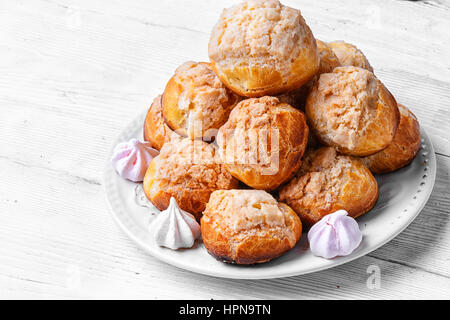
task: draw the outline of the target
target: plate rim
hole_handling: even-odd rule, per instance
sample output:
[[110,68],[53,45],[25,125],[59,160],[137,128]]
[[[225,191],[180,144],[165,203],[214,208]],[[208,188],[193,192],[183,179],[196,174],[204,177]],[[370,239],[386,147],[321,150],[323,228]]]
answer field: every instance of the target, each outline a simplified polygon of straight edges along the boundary
[[196,266],[186,265],[177,261],[173,258],[150,249],[137,235],[132,232],[132,228],[121,219],[113,207],[113,201],[106,187],[112,184],[114,170],[111,165],[110,157],[114,148],[117,143],[122,141],[121,137],[125,135],[132,128],[136,129],[136,124],[142,123],[146,113],[146,109],[128,123],[117,136],[108,150],[106,162],[103,174],[102,185],[105,199],[108,209],[114,220],[123,232],[143,250],[155,258],[180,269],[219,278],[256,280],[259,279],[273,279],[290,277],[308,274],[326,270],[336,267],[360,258],[380,248],[392,240],[405,230],[418,216],[428,202],[434,188],[436,177],[437,167],[435,151],[431,140],[424,128],[420,126],[422,141],[427,141],[427,145],[429,156],[428,168],[432,170],[427,171],[428,182],[429,186],[424,193],[424,199],[419,206],[414,207],[414,213],[401,227],[384,239],[375,245],[363,249],[344,257],[337,257],[332,265],[325,265],[312,268],[308,270],[287,272],[283,273],[262,275],[257,273],[253,277],[251,272],[243,276],[238,273],[234,276],[233,274],[223,274],[200,268]]

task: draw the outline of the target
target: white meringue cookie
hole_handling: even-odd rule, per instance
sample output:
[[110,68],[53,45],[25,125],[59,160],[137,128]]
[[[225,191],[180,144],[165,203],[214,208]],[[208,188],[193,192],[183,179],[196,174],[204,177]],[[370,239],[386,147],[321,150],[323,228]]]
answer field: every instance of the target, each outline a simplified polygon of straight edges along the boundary
[[346,256],[353,252],[360,244],[362,240],[362,234],[359,228],[358,224],[354,218],[349,217],[347,211],[343,210],[339,210],[324,217],[311,228],[308,233],[308,238],[311,250],[314,255],[330,259],[339,256]]
[[190,248],[194,245],[194,241],[199,237],[201,233],[200,226],[193,215],[179,208],[175,199],[172,197],[168,208],[160,213],[153,221],[150,226],[150,230],[153,234],[156,242],[159,246],[163,246],[175,250],[181,248]]
[[139,182],[143,181],[146,171],[152,159],[160,153],[157,150],[151,147],[150,143],[146,142],[141,142],[138,140],[133,138],[127,142],[120,143],[113,149],[112,163],[115,169],[121,177],[135,182]]

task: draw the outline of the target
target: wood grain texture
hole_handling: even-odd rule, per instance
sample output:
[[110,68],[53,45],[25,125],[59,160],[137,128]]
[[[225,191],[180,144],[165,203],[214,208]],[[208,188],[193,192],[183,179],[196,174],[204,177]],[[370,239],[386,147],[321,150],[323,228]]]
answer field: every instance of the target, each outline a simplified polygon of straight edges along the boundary
[[[316,37],[325,40],[345,39],[363,50],[380,78],[400,102],[411,108],[432,138],[437,154],[438,168],[436,184],[432,196],[421,214],[401,235],[369,255],[339,267],[309,275],[274,280],[248,281],[219,279],[195,274],[164,264],[141,251],[116,227],[105,205],[101,176],[110,144],[125,125],[150,104],[154,96],[161,92],[176,66],[187,60],[206,61],[209,33],[223,8],[236,1],[166,1],[124,1],[84,0],[75,2],[62,0],[25,2],[9,0],[0,5],[0,179],[0,298],[172,298],[219,299],[238,298],[324,299],[393,298],[448,298],[450,294],[450,196],[448,190],[450,183],[450,38],[450,5],[448,1],[350,1],[283,1],[289,5],[300,8]],[[371,290],[365,285],[368,278],[367,267],[377,265],[381,271],[381,288]]]

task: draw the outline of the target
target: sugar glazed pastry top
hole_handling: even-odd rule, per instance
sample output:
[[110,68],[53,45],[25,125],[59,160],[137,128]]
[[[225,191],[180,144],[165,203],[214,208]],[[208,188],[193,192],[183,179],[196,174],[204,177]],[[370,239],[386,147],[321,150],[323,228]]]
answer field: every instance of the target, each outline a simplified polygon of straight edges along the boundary
[[407,165],[414,159],[420,149],[421,141],[420,127],[417,119],[411,111],[400,103],[398,106],[400,113],[400,123],[392,142],[388,147],[381,151],[370,156],[362,158],[363,161],[372,172],[378,174],[390,172],[394,171]]
[[216,190],[223,189],[233,189],[238,187],[238,181],[230,175],[220,163],[215,151],[216,149],[207,143],[200,140],[192,140],[188,138],[179,138],[166,142],[161,150],[159,155],[152,160],[145,176],[143,185],[145,194],[150,201],[160,210],[165,210],[169,206],[170,198],[174,197],[180,208],[194,215],[198,220],[205,207],[211,193]]
[[301,158],[306,148],[308,137],[308,129],[303,113],[287,104],[280,102],[276,97],[263,97],[261,98],[253,98],[241,101],[232,111],[228,120],[220,129],[217,138],[220,156],[228,171],[235,177],[254,189],[273,190],[293,176],[301,164]]
[[320,62],[319,69],[317,73],[317,75],[319,75],[323,73],[327,73],[331,72],[337,67],[341,66],[341,63],[339,59],[333,50],[327,43],[320,40],[316,39],[317,44],[320,58]]
[[317,72],[319,65],[319,57],[316,43],[312,33],[302,17],[300,11],[283,5],[278,0],[248,0],[224,10],[212,32],[209,44],[209,56],[212,63],[212,67],[221,80],[231,89],[240,95],[250,97],[259,97],[265,95],[274,95],[301,87]]
[[162,111],[162,96],[158,95],[154,100],[149,109],[146,116],[144,126],[144,140],[149,142],[155,149],[160,150],[165,142],[170,140],[172,135],[178,136],[175,132],[168,127],[163,118]]
[[203,242],[208,252],[221,261],[240,264],[250,264],[266,262],[293,248],[301,237],[302,227],[301,221],[293,210],[284,203],[279,203],[267,192],[260,190],[222,190],[213,192],[201,220],[201,229]]
[[314,82],[319,78],[320,74],[325,73],[331,72],[337,67],[341,65],[337,57],[334,53],[332,49],[324,42],[316,39],[316,41],[320,58],[320,62],[318,71],[310,81],[298,89],[297,89],[277,95],[277,98],[281,101],[289,104],[294,107],[299,109],[304,110],[306,99],[309,91]]
[[209,63],[186,62],[177,69],[174,75],[167,84],[163,95],[162,102],[163,116],[168,126],[182,136],[193,138],[203,138],[209,142],[216,134],[221,125],[226,121],[230,112],[240,99],[238,95],[227,89],[212,70]]
[[322,74],[309,93],[306,104],[306,112],[311,130],[325,145],[336,147],[341,153],[358,156],[364,156],[373,154],[387,147],[392,141],[398,126],[400,116],[395,99],[380,81],[376,78],[372,72],[356,67],[337,67],[333,72]]
[[280,200],[286,203],[298,213],[305,227],[310,227],[326,215],[341,209],[345,209],[351,217],[355,218],[370,210],[375,204],[378,198],[378,188],[377,181],[365,165],[356,157],[340,155],[334,148],[324,147],[316,150],[308,150],[305,154],[302,165],[296,177],[280,189]]
[[369,62],[363,53],[355,46],[351,44],[347,43],[343,41],[335,41],[327,44],[334,52],[338,58],[342,66],[353,66],[362,68],[367,70],[373,72],[373,69]]

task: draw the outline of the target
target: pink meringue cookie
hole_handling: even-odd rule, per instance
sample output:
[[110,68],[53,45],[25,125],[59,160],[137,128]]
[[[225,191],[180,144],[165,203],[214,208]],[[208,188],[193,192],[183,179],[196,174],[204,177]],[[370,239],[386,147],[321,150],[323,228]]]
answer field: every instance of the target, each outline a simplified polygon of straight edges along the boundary
[[354,218],[348,216],[347,210],[339,210],[324,217],[311,228],[308,233],[308,238],[311,250],[314,255],[330,259],[339,256],[346,256],[353,252],[360,244],[362,240],[362,235],[358,224]]
[[152,159],[160,153],[157,150],[151,147],[150,143],[146,142],[141,142],[138,140],[133,138],[127,142],[119,143],[114,149],[111,161],[113,166],[119,175],[124,178],[135,182],[139,182],[143,181],[146,171]]

